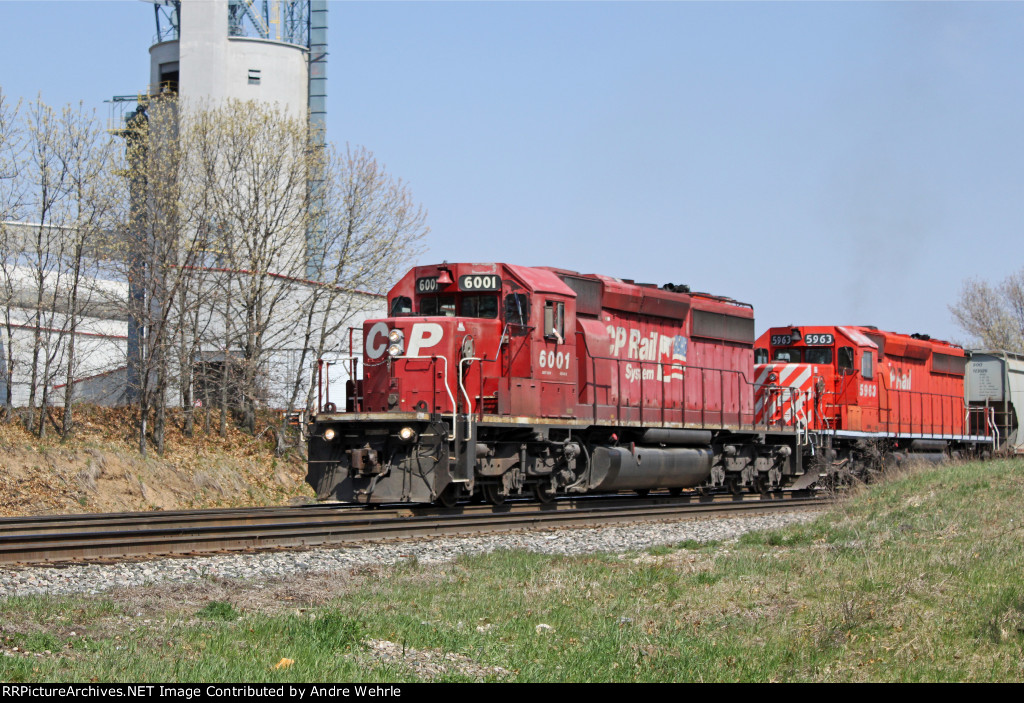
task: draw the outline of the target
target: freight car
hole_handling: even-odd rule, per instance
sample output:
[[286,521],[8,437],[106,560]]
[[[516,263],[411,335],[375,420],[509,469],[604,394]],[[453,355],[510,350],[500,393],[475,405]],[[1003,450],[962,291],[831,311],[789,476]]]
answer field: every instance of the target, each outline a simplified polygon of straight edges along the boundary
[[972,430],[977,434],[991,433],[996,451],[1008,455],[1024,455],[1024,434],[1021,430],[1021,422],[1024,411],[1024,355],[999,350],[972,350],[966,377],[966,398],[970,406],[974,409]]
[[437,502],[450,505],[463,498],[481,498],[496,504],[523,494],[546,502],[558,495],[600,492],[700,489],[764,490],[785,485],[810,485],[819,475],[803,470],[808,440],[805,426],[759,419],[755,405],[753,308],[725,297],[693,292],[682,286],[658,286],[552,268],[491,264],[445,264],[412,268],[388,293],[389,317],[365,322],[361,332],[350,336],[350,382],[343,413],[325,396],[308,427],[308,481],[320,498],[362,503]]
[[797,427],[824,466],[840,466],[856,460],[877,464],[902,461],[909,454],[919,459],[939,461],[953,455],[991,452],[998,432],[994,408],[971,402],[970,386],[964,383],[969,358],[961,347],[923,335],[898,334],[864,326],[789,326],[768,329],[755,344],[755,373],[756,421],[770,425]]

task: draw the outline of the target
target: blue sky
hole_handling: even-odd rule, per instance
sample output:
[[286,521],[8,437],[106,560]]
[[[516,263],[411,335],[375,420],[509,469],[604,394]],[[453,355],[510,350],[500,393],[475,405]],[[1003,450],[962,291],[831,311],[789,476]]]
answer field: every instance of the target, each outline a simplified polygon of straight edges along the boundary
[[[961,338],[947,310],[967,276],[999,280],[1024,265],[1019,231],[1024,212],[1024,3],[479,3],[331,2],[329,14],[328,138],[369,147],[427,208],[432,229],[423,263],[445,259],[551,265],[656,283],[677,282],[754,304],[759,330],[782,324],[871,324],[898,331]],[[11,96],[91,104],[105,116],[104,98],[142,90],[148,81],[148,50],[155,31],[151,5],[133,1],[21,2],[1,1],[0,85]]]

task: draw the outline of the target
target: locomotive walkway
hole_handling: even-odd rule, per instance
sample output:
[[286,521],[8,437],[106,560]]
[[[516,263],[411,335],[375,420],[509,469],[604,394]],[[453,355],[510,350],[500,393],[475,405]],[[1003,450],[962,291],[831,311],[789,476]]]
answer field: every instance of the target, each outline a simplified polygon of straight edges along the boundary
[[333,546],[416,537],[503,532],[560,527],[592,527],[615,523],[677,520],[717,515],[726,516],[822,508],[829,499],[805,494],[777,493],[768,495],[707,497],[655,495],[641,499],[631,496],[593,496],[561,499],[545,505],[524,501],[511,501],[501,506],[464,504],[448,509],[431,506],[387,506],[319,505],[298,507],[0,518],[0,565],[27,564],[56,564],[86,561],[108,561],[169,556],[196,556],[233,552]]

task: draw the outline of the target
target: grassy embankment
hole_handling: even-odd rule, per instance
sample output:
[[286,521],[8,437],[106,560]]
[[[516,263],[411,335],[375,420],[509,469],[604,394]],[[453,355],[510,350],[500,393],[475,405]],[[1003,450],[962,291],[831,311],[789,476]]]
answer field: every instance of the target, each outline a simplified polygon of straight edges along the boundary
[[[273,584],[247,585],[208,581],[198,586],[155,586],[88,598],[11,598],[0,601],[0,647],[48,654],[0,657],[0,680],[254,681],[325,680],[404,681],[429,674],[409,667],[416,657],[456,654],[435,678],[535,681],[847,681],[851,680],[948,681],[1024,679],[1024,530],[1024,463],[1001,461],[924,470],[869,488],[810,524],[746,536],[733,544],[683,544],[619,556],[551,557],[513,551],[465,558],[443,566],[409,564],[376,567],[342,577],[311,577]],[[366,642],[383,639],[419,653],[406,663],[380,660]]]

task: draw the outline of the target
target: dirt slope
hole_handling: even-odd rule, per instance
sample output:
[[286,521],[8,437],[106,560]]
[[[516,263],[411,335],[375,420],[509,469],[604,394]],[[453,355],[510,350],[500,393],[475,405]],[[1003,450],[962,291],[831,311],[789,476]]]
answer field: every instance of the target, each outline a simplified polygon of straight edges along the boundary
[[255,438],[232,428],[224,438],[198,430],[194,438],[185,438],[179,431],[180,422],[173,422],[164,456],[159,458],[152,448],[146,460],[140,456],[131,433],[131,417],[126,410],[93,409],[81,411],[74,437],[62,442],[52,427],[47,428],[51,436],[41,440],[25,431],[20,422],[0,423],[0,516],[97,512],[111,512],[256,505],[274,505],[312,500],[312,492],[304,483],[305,468],[300,456],[275,457],[269,431]]

